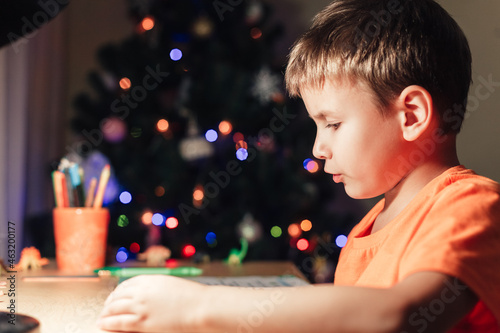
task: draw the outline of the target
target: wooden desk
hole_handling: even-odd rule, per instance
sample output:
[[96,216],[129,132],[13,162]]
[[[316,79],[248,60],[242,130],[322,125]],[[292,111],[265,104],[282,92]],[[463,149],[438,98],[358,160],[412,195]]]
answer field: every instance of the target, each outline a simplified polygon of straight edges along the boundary
[[[101,278],[64,278],[62,274],[51,267],[40,271],[17,274],[17,294],[16,305],[18,313],[35,317],[41,323],[40,333],[87,333],[104,332],[96,328],[95,323],[106,298],[116,286],[118,281],[115,277]],[[203,268],[203,276],[250,276],[254,275],[261,276],[294,275],[306,280],[299,270],[291,262],[249,262],[239,266],[229,266],[221,262],[215,262],[207,264],[189,265]],[[39,276],[50,276],[55,274],[59,277],[42,281],[33,278]],[[0,305],[3,311],[4,306]]]

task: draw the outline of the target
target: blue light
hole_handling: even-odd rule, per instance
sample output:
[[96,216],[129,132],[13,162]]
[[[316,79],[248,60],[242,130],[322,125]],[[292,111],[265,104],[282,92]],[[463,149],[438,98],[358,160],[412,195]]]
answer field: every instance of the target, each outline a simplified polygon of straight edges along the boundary
[[121,263],[125,262],[128,258],[128,253],[126,251],[120,250],[119,250],[116,255],[116,261],[120,263]]
[[304,169],[308,170],[307,166],[309,162],[312,162],[313,160],[309,158],[308,158],[304,160],[303,165]]
[[238,160],[243,161],[247,159],[248,157],[248,151],[244,148],[239,148],[236,153],[236,158],[237,156]]
[[152,223],[157,226],[159,226],[163,224],[165,219],[163,215],[159,213],[155,213],[152,217]]
[[341,248],[345,246],[347,242],[347,237],[344,235],[340,235],[336,238],[336,242],[335,240],[337,246]]
[[211,129],[207,131],[205,135],[206,140],[210,142],[214,142],[218,139],[218,135],[216,131],[212,129]]
[[171,50],[170,54],[170,58],[174,61],[179,61],[182,57],[183,56],[182,51],[176,48],[175,48]]
[[127,191],[124,191],[120,194],[119,199],[122,204],[128,204],[130,203],[132,199],[132,195]]
[[206,236],[206,240],[209,245],[213,245],[217,241],[216,238],[216,234],[212,232],[208,232]]

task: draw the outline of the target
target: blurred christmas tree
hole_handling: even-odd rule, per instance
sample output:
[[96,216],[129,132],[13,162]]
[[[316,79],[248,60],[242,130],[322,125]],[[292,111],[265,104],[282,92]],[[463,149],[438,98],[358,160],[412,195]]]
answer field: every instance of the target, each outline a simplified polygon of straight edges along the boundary
[[199,258],[223,259],[245,239],[249,244],[247,259],[292,259],[309,275],[329,261],[335,262],[339,247],[335,242],[336,237],[347,232],[353,219],[348,216],[340,216],[327,208],[334,198],[331,177],[318,171],[319,165],[310,155],[315,131],[312,123],[285,95],[283,88],[283,62],[277,63],[273,48],[283,29],[271,21],[272,7],[261,1],[163,0],[129,0],[129,12],[136,32],[118,45],[106,45],[99,50],[98,57],[102,70],[90,73],[89,78],[97,97],[82,94],[75,99],[76,116],[72,127],[88,142],[79,153],[92,159],[96,150],[101,152],[110,160],[118,185],[121,200],[107,200],[113,216],[109,242],[116,248],[123,246],[129,251],[130,244],[135,243],[133,252],[155,244],[163,244],[171,249],[173,257],[192,256]]

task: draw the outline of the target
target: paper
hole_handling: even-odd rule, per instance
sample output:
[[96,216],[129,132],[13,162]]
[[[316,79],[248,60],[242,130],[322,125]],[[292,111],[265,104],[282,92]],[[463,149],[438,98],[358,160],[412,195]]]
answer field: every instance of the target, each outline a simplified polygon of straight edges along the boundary
[[308,282],[293,275],[285,275],[281,276],[250,276],[228,277],[209,277],[205,276],[197,277],[189,277],[188,279],[207,285],[223,285],[227,286],[250,287],[288,287],[310,285]]

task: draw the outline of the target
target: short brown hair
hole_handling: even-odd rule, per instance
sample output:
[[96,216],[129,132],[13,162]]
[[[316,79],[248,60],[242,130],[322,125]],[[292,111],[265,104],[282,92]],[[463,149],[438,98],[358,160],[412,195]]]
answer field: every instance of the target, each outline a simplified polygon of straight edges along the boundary
[[296,42],[291,51],[285,77],[288,92],[292,97],[300,96],[300,90],[306,88],[320,89],[326,80],[348,79],[364,81],[372,90],[382,111],[388,108],[392,102],[407,86],[418,85],[428,90],[441,117],[441,127],[444,133],[459,133],[464,116],[471,79],[471,55],[467,40],[462,30],[449,14],[438,4],[431,0],[335,0],[316,16],[310,29]]

